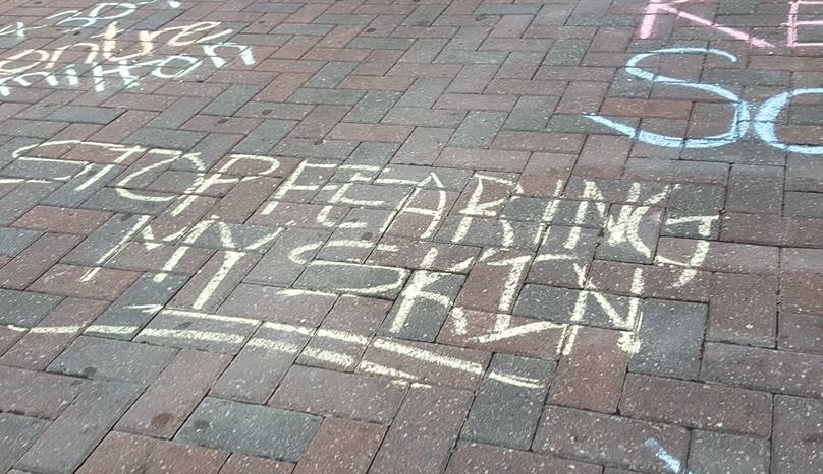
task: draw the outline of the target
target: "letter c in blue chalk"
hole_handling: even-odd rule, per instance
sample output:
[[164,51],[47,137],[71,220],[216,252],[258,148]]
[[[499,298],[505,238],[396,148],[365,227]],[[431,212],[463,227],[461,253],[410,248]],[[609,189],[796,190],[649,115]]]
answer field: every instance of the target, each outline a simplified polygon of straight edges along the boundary
[[762,104],[754,120],[754,128],[760,138],[769,145],[784,151],[789,152],[807,154],[823,154],[823,146],[800,145],[794,144],[784,144],[778,138],[775,131],[775,122],[777,117],[792,98],[800,95],[813,94],[823,94],[823,88],[805,88],[801,89],[796,89],[778,94],[768,99]]

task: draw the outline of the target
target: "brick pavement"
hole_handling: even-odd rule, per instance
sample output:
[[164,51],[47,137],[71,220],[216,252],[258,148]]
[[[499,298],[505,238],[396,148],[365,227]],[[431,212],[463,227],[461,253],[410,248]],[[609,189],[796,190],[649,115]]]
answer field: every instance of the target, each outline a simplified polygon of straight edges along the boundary
[[0,472],[407,473],[823,473],[823,1],[469,0],[216,1],[48,2],[9,0],[0,8]]

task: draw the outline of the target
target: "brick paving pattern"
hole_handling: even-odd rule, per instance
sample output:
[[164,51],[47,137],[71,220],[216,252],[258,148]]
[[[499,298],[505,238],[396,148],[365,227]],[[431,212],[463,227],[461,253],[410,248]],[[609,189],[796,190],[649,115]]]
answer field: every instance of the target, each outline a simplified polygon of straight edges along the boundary
[[0,9],[0,473],[194,472],[199,473],[483,473],[823,473],[823,2],[814,0],[292,0],[149,0],[134,2],[6,2]]

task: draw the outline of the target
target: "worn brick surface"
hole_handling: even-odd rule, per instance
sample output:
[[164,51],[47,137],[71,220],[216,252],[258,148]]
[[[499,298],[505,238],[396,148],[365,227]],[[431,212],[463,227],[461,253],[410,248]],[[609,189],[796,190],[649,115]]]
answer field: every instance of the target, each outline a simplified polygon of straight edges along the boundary
[[82,473],[92,473],[107,470],[116,469],[120,472],[132,472],[136,470],[157,471],[168,470],[185,470],[198,473],[217,473],[228,457],[228,453],[206,448],[158,440],[145,436],[130,434],[117,431],[112,431],[95,450],[87,461],[77,472]]
[[820,379],[815,374],[818,370],[818,364],[821,356],[791,352],[723,344],[706,344],[701,378],[707,381],[715,381],[726,384],[776,393],[784,393],[818,397],[821,392]]
[[237,318],[223,318],[207,314],[175,310],[163,310],[153,320],[132,339],[137,342],[181,348],[197,349],[209,352],[217,352],[229,354],[237,353],[259,325],[259,321]]
[[211,387],[227,364],[229,358],[223,355],[194,351],[181,351],[170,363],[153,384],[117,423],[115,429],[159,437],[170,438]]
[[215,251],[185,246],[175,246],[149,242],[130,242],[117,252],[105,265],[110,268],[129,270],[183,274],[189,276],[194,275],[212,256]]
[[17,220],[14,225],[20,227],[32,229],[37,229],[50,232],[61,232],[81,234],[89,234],[106,221],[110,214],[106,212],[100,211],[64,208],[58,208],[47,206],[36,206]]
[[781,473],[811,471],[819,469],[823,462],[816,441],[819,436],[820,410],[820,400],[783,396],[775,396],[773,444],[772,459],[773,472]]
[[79,298],[65,298],[41,321],[39,326],[65,328],[63,331],[44,331],[36,330],[23,334],[19,341],[3,355],[3,363],[13,366],[43,370],[79,335],[80,328],[90,326],[109,304],[104,301]]
[[282,462],[260,457],[256,457],[236,454],[232,454],[223,466],[219,472],[222,474],[252,474],[260,472],[267,472],[273,474],[288,474],[292,472],[293,464]]
[[257,319],[274,322],[295,323],[304,325],[315,326],[319,325],[334,304],[335,298],[334,294],[307,291],[293,290],[278,287],[247,284],[241,284],[236,287],[220,307],[220,314]]
[[367,373],[381,374],[392,373],[402,379],[459,388],[472,389],[477,387],[490,357],[489,353],[471,349],[456,348],[450,346],[385,338],[377,338],[372,341],[363,357],[358,369]]
[[815,315],[802,315],[785,312],[779,315],[777,334],[777,347],[781,349],[797,350],[802,352],[821,353],[823,346],[820,345],[823,340],[823,318]]
[[426,341],[433,341],[448,315],[449,305],[446,301],[451,301],[457,296],[460,286],[463,282],[463,278],[454,274],[419,271],[413,273],[406,288],[399,296],[383,327],[381,334],[387,334],[403,339]]
[[777,279],[773,277],[716,273],[709,306],[709,328],[706,338],[710,340],[729,342],[767,347],[773,347],[776,329],[777,307]]
[[372,377],[355,374],[346,374],[319,368],[302,367],[295,365],[286,376],[269,403],[274,406],[323,415],[333,415],[384,423],[392,418],[402,400],[405,391],[403,385],[393,385],[391,382]]
[[[703,302],[709,301],[712,284],[712,273],[703,271],[692,271],[676,267],[660,266],[651,266],[601,260],[594,260],[591,265],[588,277],[591,284],[605,292],[632,295],[640,293],[648,297]],[[633,288],[634,276],[638,271],[642,272],[644,284],[641,292]],[[683,282],[684,276],[688,277],[688,281]]]
[[438,472],[445,468],[452,446],[470,406],[472,396],[470,392],[451,389],[422,386],[416,386],[411,388],[398,413],[395,421],[388,431],[372,465],[371,469],[377,472],[388,472],[400,470],[410,472]]
[[780,275],[780,299],[781,307],[785,307],[787,310],[800,313],[807,313],[820,314],[822,309],[819,300],[814,297],[819,293],[823,283],[823,274],[817,273],[786,272]]
[[306,450],[311,439],[320,425],[320,417],[289,411],[211,398],[206,398],[194,412],[178,432],[174,439],[187,443],[204,445],[219,449],[291,461],[296,461]]
[[622,415],[662,421],[701,428],[751,434],[757,436],[766,437],[770,431],[771,419],[769,415],[771,403],[771,396],[765,393],[652,377],[631,374],[627,377],[620,409]]
[[298,357],[298,361],[305,364],[333,369],[354,369],[360,361],[371,337],[375,335],[390,308],[390,303],[384,300],[347,295],[338,299],[331,311],[327,314],[320,327]]
[[599,292],[594,292],[532,284],[526,284],[521,291],[511,314],[519,316],[548,321],[560,324],[581,321],[589,325],[611,329],[629,329],[632,324],[632,320],[636,320],[640,310],[639,299]]
[[4,227],[0,229],[0,253],[8,259],[16,255],[25,249],[41,236],[41,232],[28,229],[21,229]]
[[552,456],[541,455],[526,451],[521,451],[480,444],[459,442],[451,458],[446,472],[450,474],[465,473],[498,472],[504,472],[516,474],[529,474],[543,472],[576,472],[596,474],[600,472],[600,467],[592,464],[572,461]]
[[820,468],[819,409],[823,328],[823,149],[820,93],[821,8],[815,2],[602,0],[500,0],[231,2],[158,0],[115,4],[84,0],[73,2],[6,2],[0,9],[0,468],[14,472],[426,472],[575,472],[613,474],[648,472],[818,472]]
[[618,341],[621,336],[619,332],[600,329],[582,327],[574,333],[574,343],[569,351],[561,357],[549,400],[553,404],[607,413],[615,413],[620,396],[628,360],[627,354],[619,348]]
[[46,233],[41,238],[19,254],[0,269],[0,283],[6,288],[24,289],[36,280],[53,266],[61,258],[82,240],[77,236],[66,234]]
[[629,371],[667,377],[681,378],[687,380],[697,378],[703,353],[701,344],[706,323],[706,309],[704,304],[679,302],[663,300],[646,300],[643,305],[642,316],[644,323],[638,332],[642,347],[629,359]]
[[61,299],[57,296],[32,292],[4,289],[0,291],[0,300],[4,306],[2,322],[6,324],[11,324],[28,327],[34,326],[44,318],[50,310],[57,306]]
[[3,442],[0,452],[3,455],[0,458],[0,468],[9,472],[15,472],[10,470],[14,465],[18,458],[28,450],[42,433],[48,425],[47,421],[38,418],[19,415],[11,413],[4,413],[0,415],[0,432]]
[[173,356],[176,350],[169,348],[123,341],[118,341],[94,337],[82,336],[75,340],[49,367],[49,371],[66,374],[102,380],[117,380],[144,384],[154,379]]
[[310,331],[302,331],[293,327],[269,325],[263,324],[232,361],[212,388],[211,393],[219,397],[262,404],[270,397],[296,357],[309,340]]
[[354,421],[340,418],[329,417],[325,419],[308,449],[295,468],[294,473],[317,473],[324,472],[357,473],[367,472],[373,458],[383,438],[385,427],[377,424]]
[[600,462],[605,461],[641,471],[655,471],[663,468],[662,461],[655,456],[656,452],[645,447],[647,439],[654,439],[677,458],[684,459],[688,448],[689,436],[686,430],[677,426],[636,420],[630,418],[606,415],[566,408],[549,406],[545,411],[535,438],[534,449],[539,452],[546,452],[563,457]]
[[537,256],[529,272],[528,281],[543,284],[578,288],[584,285],[585,276],[583,270],[591,263],[597,244],[597,230],[592,228],[551,225],[547,228]]
[[0,405],[3,411],[45,419],[55,419],[77,396],[83,388],[83,382],[72,378],[10,367],[3,367],[1,372],[4,383],[0,391]]
[[170,306],[184,309],[203,310],[215,310],[233,290],[246,274],[260,258],[253,254],[231,251],[221,251],[214,254],[204,266],[181,289],[169,302]]
[[[468,418],[462,428],[461,437],[467,440],[518,449],[526,449],[530,446],[539,416],[539,408],[544,400],[553,376],[554,364],[548,361],[498,354],[491,360],[487,379],[483,382],[474,402]],[[518,386],[507,382],[513,379],[522,380],[523,384]]]
[[309,265],[295,283],[296,287],[343,293],[390,298],[396,296],[400,291],[408,275],[408,271],[403,269],[390,267],[353,264],[341,262],[318,261]]
[[[476,265],[472,268],[466,281],[455,301],[457,305],[470,309],[489,312],[510,312],[514,303],[514,293],[511,289],[519,286],[526,277],[528,266],[531,262],[533,256],[522,250],[506,250],[502,251],[490,250],[481,255]],[[488,281],[506,281],[505,286],[489,287]]]
[[531,319],[513,316],[507,314],[487,313],[459,308],[454,308],[445,322],[436,341],[453,345],[509,354],[548,359],[554,359],[565,334],[563,326],[544,321],[535,321]]
[[76,297],[96,298],[108,300],[114,300],[139,277],[139,273],[121,270],[62,264],[58,264],[53,267],[29,287],[33,290],[58,295]]
[[740,470],[755,473],[767,473],[770,469],[770,444],[768,440],[755,437],[714,432],[710,431],[694,430],[692,437],[692,444],[690,449],[689,466],[697,472],[718,472]]
[[[106,434],[117,420],[140,393],[140,388],[134,384],[97,382],[88,385],[84,393],[51,424],[33,446],[15,465],[23,470],[37,471],[70,472],[78,467]],[[85,429],[79,430],[82,425]]]

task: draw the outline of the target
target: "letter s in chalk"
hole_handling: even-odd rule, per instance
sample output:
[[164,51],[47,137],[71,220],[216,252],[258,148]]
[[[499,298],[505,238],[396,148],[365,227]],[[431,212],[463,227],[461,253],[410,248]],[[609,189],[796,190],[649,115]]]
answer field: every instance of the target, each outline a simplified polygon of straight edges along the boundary
[[748,102],[739,98],[736,94],[718,85],[696,83],[676,78],[660,75],[656,75],[637,66],[642,60],[656,55],[669,54],[711,54],[726,58],[733,63],[738,59],[730,53],[718,49],[696,48],[672,48],[659,50],[636,55],[627,61],[625,70],[629,74],[651,82],[678,86],[700,90],[713,93],[731,101],[735,109],[729,128],[725,133],[701,138],[682,138],[663,135],[638,129],[595,114],[585,114],[587,118],[612,129],[633,139],[659,146],[674,148],[713,148],[733,143],[746,134],[750,125],[750,106]]

